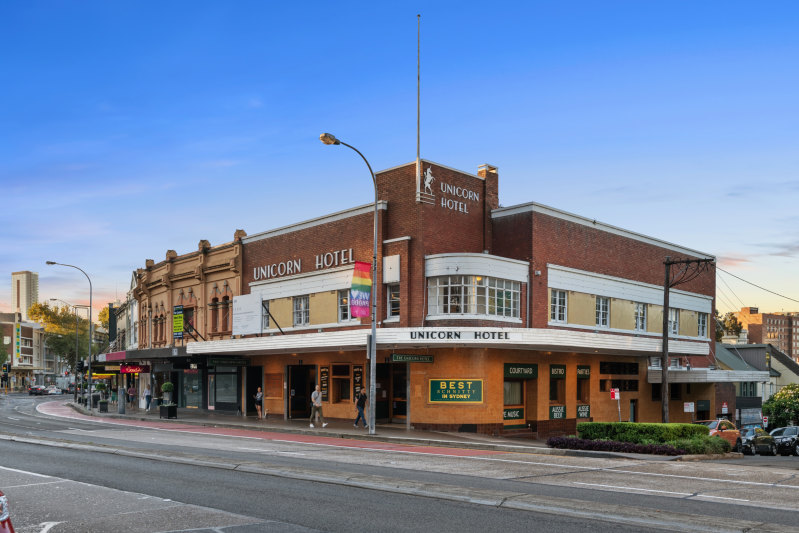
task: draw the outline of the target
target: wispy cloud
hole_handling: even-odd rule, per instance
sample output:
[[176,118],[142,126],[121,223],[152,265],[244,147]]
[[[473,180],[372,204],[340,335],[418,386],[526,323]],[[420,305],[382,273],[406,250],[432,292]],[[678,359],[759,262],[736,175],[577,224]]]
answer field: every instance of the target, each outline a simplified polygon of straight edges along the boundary
[[732,255],[728,256],[717,256],[717,264],[723,268],[730,268],[742,265],[747,263],[751,263],[753,261],[749,258],[744,256],[738,255]]

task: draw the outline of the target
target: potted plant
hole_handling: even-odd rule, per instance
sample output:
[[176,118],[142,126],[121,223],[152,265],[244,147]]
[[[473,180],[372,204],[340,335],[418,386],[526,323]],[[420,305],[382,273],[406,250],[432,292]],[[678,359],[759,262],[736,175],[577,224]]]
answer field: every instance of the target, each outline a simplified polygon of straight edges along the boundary
[[177,418],[177,405],[171,402],[171,395],[174,389],[173,383],[169,382],[165,382],[161,387],[161,391],[163,395],[163,403],[159,406],[160,414],[160,418]]

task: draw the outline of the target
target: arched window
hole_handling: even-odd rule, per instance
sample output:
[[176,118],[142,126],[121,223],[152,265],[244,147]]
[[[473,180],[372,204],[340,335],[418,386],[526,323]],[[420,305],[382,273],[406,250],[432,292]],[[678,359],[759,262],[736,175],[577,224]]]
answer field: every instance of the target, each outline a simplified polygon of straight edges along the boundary
[[219,298],[213,298],[210,304],[211,318],[211,323],[210,327],[212,332],[219,331]]

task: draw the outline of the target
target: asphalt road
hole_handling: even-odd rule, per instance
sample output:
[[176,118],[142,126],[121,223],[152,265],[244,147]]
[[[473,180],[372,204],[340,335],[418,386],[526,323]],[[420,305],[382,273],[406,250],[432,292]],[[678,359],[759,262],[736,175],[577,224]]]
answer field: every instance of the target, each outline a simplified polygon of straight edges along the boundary
[[[795,479],[799,458],[777,457],[766,467],[753,465],[748,457],[731,464],[716,462],[683,463],[574,458],[519,454],[432,450],[421,447],[382,447],[330,439],[281,436],[211,434],[206,427],[191,433],[41,416],[33,408],[43,400],[15,396],[0,402],[0,437],[17,441],[0,440],[0,462],[7,468],[53,476],[57,479],[42,485],[21,485],[6,492],[23,503],[30,492],[45,491],[33,500],[50,508],[67,492],[57,488],[77,480],[113,501],[128,493],[124,501],[169,501],[171,505],[189,506],[211,526],[221,516],[231,531],[312,530],[406,531],[422,529],[440,531],[574,531],[587,528],[598,531],[672,530],[677,531],[741,531],[746,530],[799,531],[799,483]],[[107,520],[144,531],[198,528],[183,513],[172,509],[177,521],[156,529],[125,506],[125,521],[114,510]],[[102,453],[89,453],[85,450],[27,444],[18,439],[46,440],[64,446],[68,442],[97,445]],[[46,522],[40,509],[17,504],[17,513],[33,528]],[[72,518],[49,531],[100,531],[96,528],[80,529],[81,522]],[[8,475],[31,475],[0,469],[0,488],[10,487]]]

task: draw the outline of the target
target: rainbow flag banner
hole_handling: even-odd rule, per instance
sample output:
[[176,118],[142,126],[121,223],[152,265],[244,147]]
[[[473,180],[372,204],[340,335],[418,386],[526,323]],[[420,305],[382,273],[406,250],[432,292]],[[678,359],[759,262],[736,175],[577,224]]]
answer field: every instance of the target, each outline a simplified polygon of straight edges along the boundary
[[366,317],[370,316],[371,277],[370,278],[371,263],[355,261],[353,276],[349,300],[351,317]]

